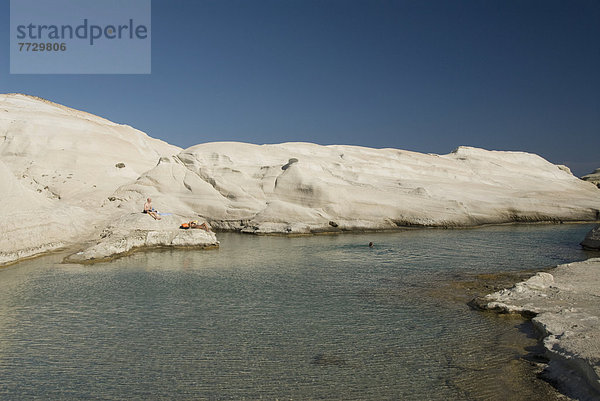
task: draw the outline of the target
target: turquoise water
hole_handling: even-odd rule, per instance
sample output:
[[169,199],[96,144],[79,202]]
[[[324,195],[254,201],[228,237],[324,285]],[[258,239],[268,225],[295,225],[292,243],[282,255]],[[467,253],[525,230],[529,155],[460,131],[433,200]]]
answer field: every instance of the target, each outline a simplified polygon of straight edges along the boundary
[[534,225],[492,227],[463,230],[412,230],[404,232],[287,238],[220,234],[221,249],[205,251],[169,250],[137,253],[112,262],[88,266],[60,264],[63,255],[49,255],[0,270],[0,399],[412,399],[543,399],[527,380],[519,378],[523,348],[536,342],[518,330],[521,321],[473,311],[464,304],[431,295],[450,280],[470,274],[515,271],[545,267],[590,257],[577,245],[592,225]]

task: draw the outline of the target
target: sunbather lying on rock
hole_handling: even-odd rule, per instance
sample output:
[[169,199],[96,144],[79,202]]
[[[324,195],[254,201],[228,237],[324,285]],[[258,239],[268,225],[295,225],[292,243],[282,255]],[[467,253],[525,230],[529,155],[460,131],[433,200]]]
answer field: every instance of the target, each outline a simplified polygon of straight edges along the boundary
[[159,220],[162,218],[158,215],[158,211],[152,207],[152,203],[151,198],[147,198],[147,200],[145,204],[144,203],[144,208],[143,213],[149,214],[152,217],[157,220]]
[[190,221],[190,228],[197,228],[202,229],[206,231],[211,231],[210,227],[205,222],[201,224],[197,224],[197,222],[196,221],[192,221],[191,223]]
[[200,224],[199,225],[197,221],[190,221],[189,223],[185,223],[181,224],[180,228],[183,229],[191,229],[189,228],[196,229],[202,229],[206,231],[212,231],[210,227],[205,223]]

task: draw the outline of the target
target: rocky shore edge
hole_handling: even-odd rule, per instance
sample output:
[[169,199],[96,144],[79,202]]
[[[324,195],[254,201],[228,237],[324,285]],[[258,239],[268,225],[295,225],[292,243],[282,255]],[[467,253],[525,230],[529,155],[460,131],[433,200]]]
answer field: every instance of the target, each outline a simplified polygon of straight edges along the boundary
[[72,263],[83,263],[87,264],[111,260],[118,257],[124,256],[139,250],[168,247],[173,248],[205,249],[216,248],[220,245],[214,232],[201,229],[180,229],[181,222],[190,221],[190,217],[174,215],[162,216],[161,220],[155,220],[142,213],[131,213],[125,215],[108,226],[99,234],[96,240],[83,246],[76,252],[66,257],[63,262]]
[[593,258],[585,261],[561,265],[546,272],[540,272],[508,289],[504,289],[472,300],[469,305],[476,309],[500,313],[519,314],[531,320],[533,324],[539,332],[545,353],[549,362],[543,373],[545,379],[553,382],[561,392],[576,399],[585,400],[598,400],[600,396],[600,258]]

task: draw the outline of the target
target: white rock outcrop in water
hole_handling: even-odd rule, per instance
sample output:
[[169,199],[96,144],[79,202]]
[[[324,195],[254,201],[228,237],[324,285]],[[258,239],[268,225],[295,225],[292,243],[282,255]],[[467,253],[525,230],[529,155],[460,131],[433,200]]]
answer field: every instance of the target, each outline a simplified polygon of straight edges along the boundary
[[479,306],[492,310],[529,315],[535,315],[533,322],[542,331],[544,338],[543,342],[551,361],[548,368],[550,376],[559,381],[578,399],[599,399],[600,392],[600,288],[597,284],[600,273],[600,257],[582,262],[560,265],[550,273],[539,273],[524,282],[516,284],[513,288],[500,291],[485,297],[483,301],[479,300]]
[[[365,229],[389,229],[411,225],[434,226],[462,226],[519,221],[595,220],[600,208],[600,191],[592,184],[576,178],[568,170],[550,163],[537,155],[520,152],[504,152],[462,147],[447,155],[422,154],[408,151],[336,145],[324,146],[307,143],[288,143],[273,145],[258,145],[229,142],[201,144],[184,150],[152,138],[135,129],[34,97],[13,94],[0,96],[0,181],[1,197],[0,264],[70,244],[99,239],[104,229],[115,224],[130,213],[139,213],[146,197],[151,196],[157,209],[190,219],[208,220],[213,227],[253,233],[300,233]],[[182,222],[157,222],[167,233]],[[126,228],[135,233],[135,224]]]
[[140,248],[171,247],[194,247],[198,248],[217,247],[219,243],[214,232],[201,229],[179,229],[180,221],[186,221],[186,217],[178,216],[162,216],[162,220],[155,220],[140,212],[127,214],[105,228],[96,243],[68,257],[67,262],[87,262],[100,261],[123,255]]
[[594,228],[588,232],[585,238],[581,243],[582,246],[587,249],[594,250],[600,250],[600,225]]

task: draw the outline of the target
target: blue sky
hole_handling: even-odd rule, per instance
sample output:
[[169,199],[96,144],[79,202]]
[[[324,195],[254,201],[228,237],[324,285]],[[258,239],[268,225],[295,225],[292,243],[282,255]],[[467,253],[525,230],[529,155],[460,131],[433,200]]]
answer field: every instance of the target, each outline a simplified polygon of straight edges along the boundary
[[183,148],[202,142],[230,140],[258,143],[293,141],[399,148],[423,152],[446,153],[463,144],[491,149],[533,151],[555,163],[568,164],[578,176],[600,166],[600,1],[592,0],[395,1],[391,0],[153,0],[152,5],[152,75],[9,75],[9,0],[0,0],[0,32],[5,39],[0,42],[0,91],[32,94],[130,125]]

